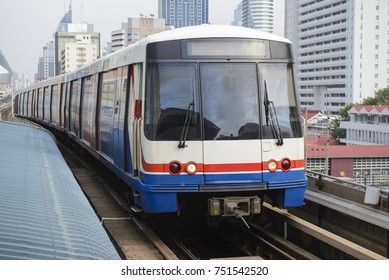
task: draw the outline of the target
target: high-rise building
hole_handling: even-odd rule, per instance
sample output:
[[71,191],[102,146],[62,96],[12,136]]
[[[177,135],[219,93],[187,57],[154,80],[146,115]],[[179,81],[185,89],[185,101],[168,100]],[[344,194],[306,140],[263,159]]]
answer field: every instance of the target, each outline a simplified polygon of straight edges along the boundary
[[242,0],[242,25],[249,28],[258,29],[266,32],[273,33],[274,27],[274,7],[273,0]]
[[338,110],[347,104],[360,102],[365,98],[374,96],[376,91],[389,85],[389,35],[388,31],[389,13],[389,4],[387,0],[377,0],[373,1],[363,0],[287,0],[287,37],[294,43],[294,55],[296,60],[297,78],[297,91],[299,95],[301,108],[311,109],[317,109],[330,114],[337,114]]
[[209,23],[209,9],[208,0],[159,0],[158,5],[158,17],[166,19],[166,24],[172,26],[176,28],[188,26],[191,26]]
[[55,44],[54,39],[50,39],[43,48],[43,56],[39,58],[38,67],[38,71],[35,77],[35,81],[40,81],[55,76]]
[[243,26],[242,21],[242,14],[243,2],[240,2],[237,6],[235,10],[234,11],[234,19],[231,25],[238,26]]
[[112,51],[115,51],[126,46],[142,39],[150,35],[164,31],[167,28],[165,23],[165,19],[161,18],[146,17],[144,16],[140,18],[128,18],[128,22],[122,23],[122,26],[120,30],[116,30],[111,32]]
[[[100,33],[93,32],[93,25],[87,24],[68,24],[68,32],[57,31],[55,34],[55,46],[56,68],[56,75],[62,74],[62,57],[63,59],[62,52],[66,49],[66,44],[71,43],[78,43],[76,42],[81,39],[78,38],[88,37],[90,40],[90,44],[94,45],[97,55],[96,59],[100,57]],[[93,48],[88,47],[86,50],[87,52],[92,51],[93,53]],[[80,62],[84,58],[76,58]],[[79,65],[82,66],[87,62],[85,62]],[[89,53],[84,55],[89,57]],[[72,59],[67,57],[66,59]],[[71,67],[67,68],[71,70]]]
[[54,77],[55,75],[55,43],[53,39],[52,39],[47,42],[45,47],[43,49],[44,69],[44,76],[45,80],[47,78]]
[[75,34],[75,42],[69,42],[65,44],[61,52],[61,74],[73,71],[88,63],[92,62],[98,58],[100,54],[100,48],[96,44],[92,43],[91,35],[79,34]]

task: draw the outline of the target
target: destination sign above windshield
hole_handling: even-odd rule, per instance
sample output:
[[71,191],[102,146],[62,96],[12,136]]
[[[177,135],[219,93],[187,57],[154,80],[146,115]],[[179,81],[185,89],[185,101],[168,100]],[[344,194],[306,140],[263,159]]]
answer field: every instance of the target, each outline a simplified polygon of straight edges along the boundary
[[[266,58],[270,57],[269,46],[268,41],[259,40],[239,39],[221,39],[217,40],[186,40],[186,53],[187,57],[223,57],[232,58],[247,57]],[[185,42],[182,47],[185,49]],[[185,57],[185,50],[184,55]]]

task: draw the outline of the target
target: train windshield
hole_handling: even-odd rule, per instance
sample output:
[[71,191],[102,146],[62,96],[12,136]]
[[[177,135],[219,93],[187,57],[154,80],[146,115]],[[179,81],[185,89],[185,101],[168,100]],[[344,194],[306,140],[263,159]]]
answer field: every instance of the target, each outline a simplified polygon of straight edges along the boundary
[[242,64],[214,63],[201,64],[200,70],[200,74],[202,98],[202,105],[204,121],[212,123],[217,129],[217,133],[205,129],[204,136],[205,140],[221,140],[244,139],[259,139],[259,103],[258,86],[255,63]]
[[[278,139],[298,137],[302,137],[302,130],[295,95],[291,66],[285,63],[275,64],[260,64],[254,63],[160,63],[151,64],[148,71],[148,84],[146,96],[145,127],[146,137],[151,140],[164,140],[181,142],[184,134],[184,140],[231,140],[254,139]],[[265,100],[271,105],[272,114],[270,115]]]
[[[174,140],[179,141],[184,129],[187,129],[186,140],[201,140],[200,105],[197,84],[197,64],[167,64],[156,64],[150,65],[149,72],[149,84],[147,92],[146,108],[145,123],[145,133],[148,138],[152,140]],[[186,125],[185,121],[189,116],[188,111],[190,111],[190,119]]]
[[[261,110],[262,114],[262,139],[271,139],[275,138],[282,141],[282,138],[298,138],[302,137],[301,117],[299,112],[294,89],[294,85],[292,71],[292,66],[287,64],[261,64],[259,68],[259,73],[264,110]],[[266,102],[271,103],[270,108],[266,108]],[[272,127],[271,121],[276,122],[275,127]]]

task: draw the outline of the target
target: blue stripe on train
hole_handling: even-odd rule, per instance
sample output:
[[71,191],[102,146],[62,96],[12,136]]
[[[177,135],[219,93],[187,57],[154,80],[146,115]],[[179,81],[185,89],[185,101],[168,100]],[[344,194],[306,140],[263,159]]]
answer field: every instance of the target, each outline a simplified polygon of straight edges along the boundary
[[[133,187],[139,192],[140,196],[135,198],[136,203],[142,207],[145,212],[155,213],[162,212],[176,212],[178,207],[176,193],[181,192],[198,192],[200,188],[204,191],[208,186],[214,190],[216,185],[220,185],[217,191],[223,190],[223,184],[227,192],[231,190],[230,186],[234,184],[239,185],[233,191],[243,190],[247,191],[260,189],[260,185],[261,181],[251,179],[258,178],[263,175],[264,181],[268,183],[268,192],[272,193],[276,200],[276,204],[282,207],[297,207],[302,206],[307,185],[307,180],[303,170],[292,170],[288,172],[275,172],[273,173],[267,172],[251,174],[210,174],[208,184],[203,184],[203,174],[189,175],[183,174],[179,176],[147,174],[143,173],[141,175],[142,180],[134,180]],[[255,187],[255,183],[258,183],[258,188]]]

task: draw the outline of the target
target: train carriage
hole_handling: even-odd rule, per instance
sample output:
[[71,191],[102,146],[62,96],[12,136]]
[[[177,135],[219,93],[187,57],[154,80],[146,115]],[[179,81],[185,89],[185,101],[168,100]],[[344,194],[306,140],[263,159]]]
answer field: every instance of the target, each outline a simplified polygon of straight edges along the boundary
[[203,25],[172,30],[153,35],[71,73],[42,82],[20,91],[15,98],[17,115],[29,118],[66,133],[104,163],[127,183],[134,210],[149,213],[174,212],[180,213],[199,212],[212,216],[247,216],[259,213],[265,195],[276,205],[283,207],[294,207],[302,205],[307,184],[304,169],[304,142],[299,109],[295,91],[291,45],[288,40],[274,35],[247,28],[227,26]]

